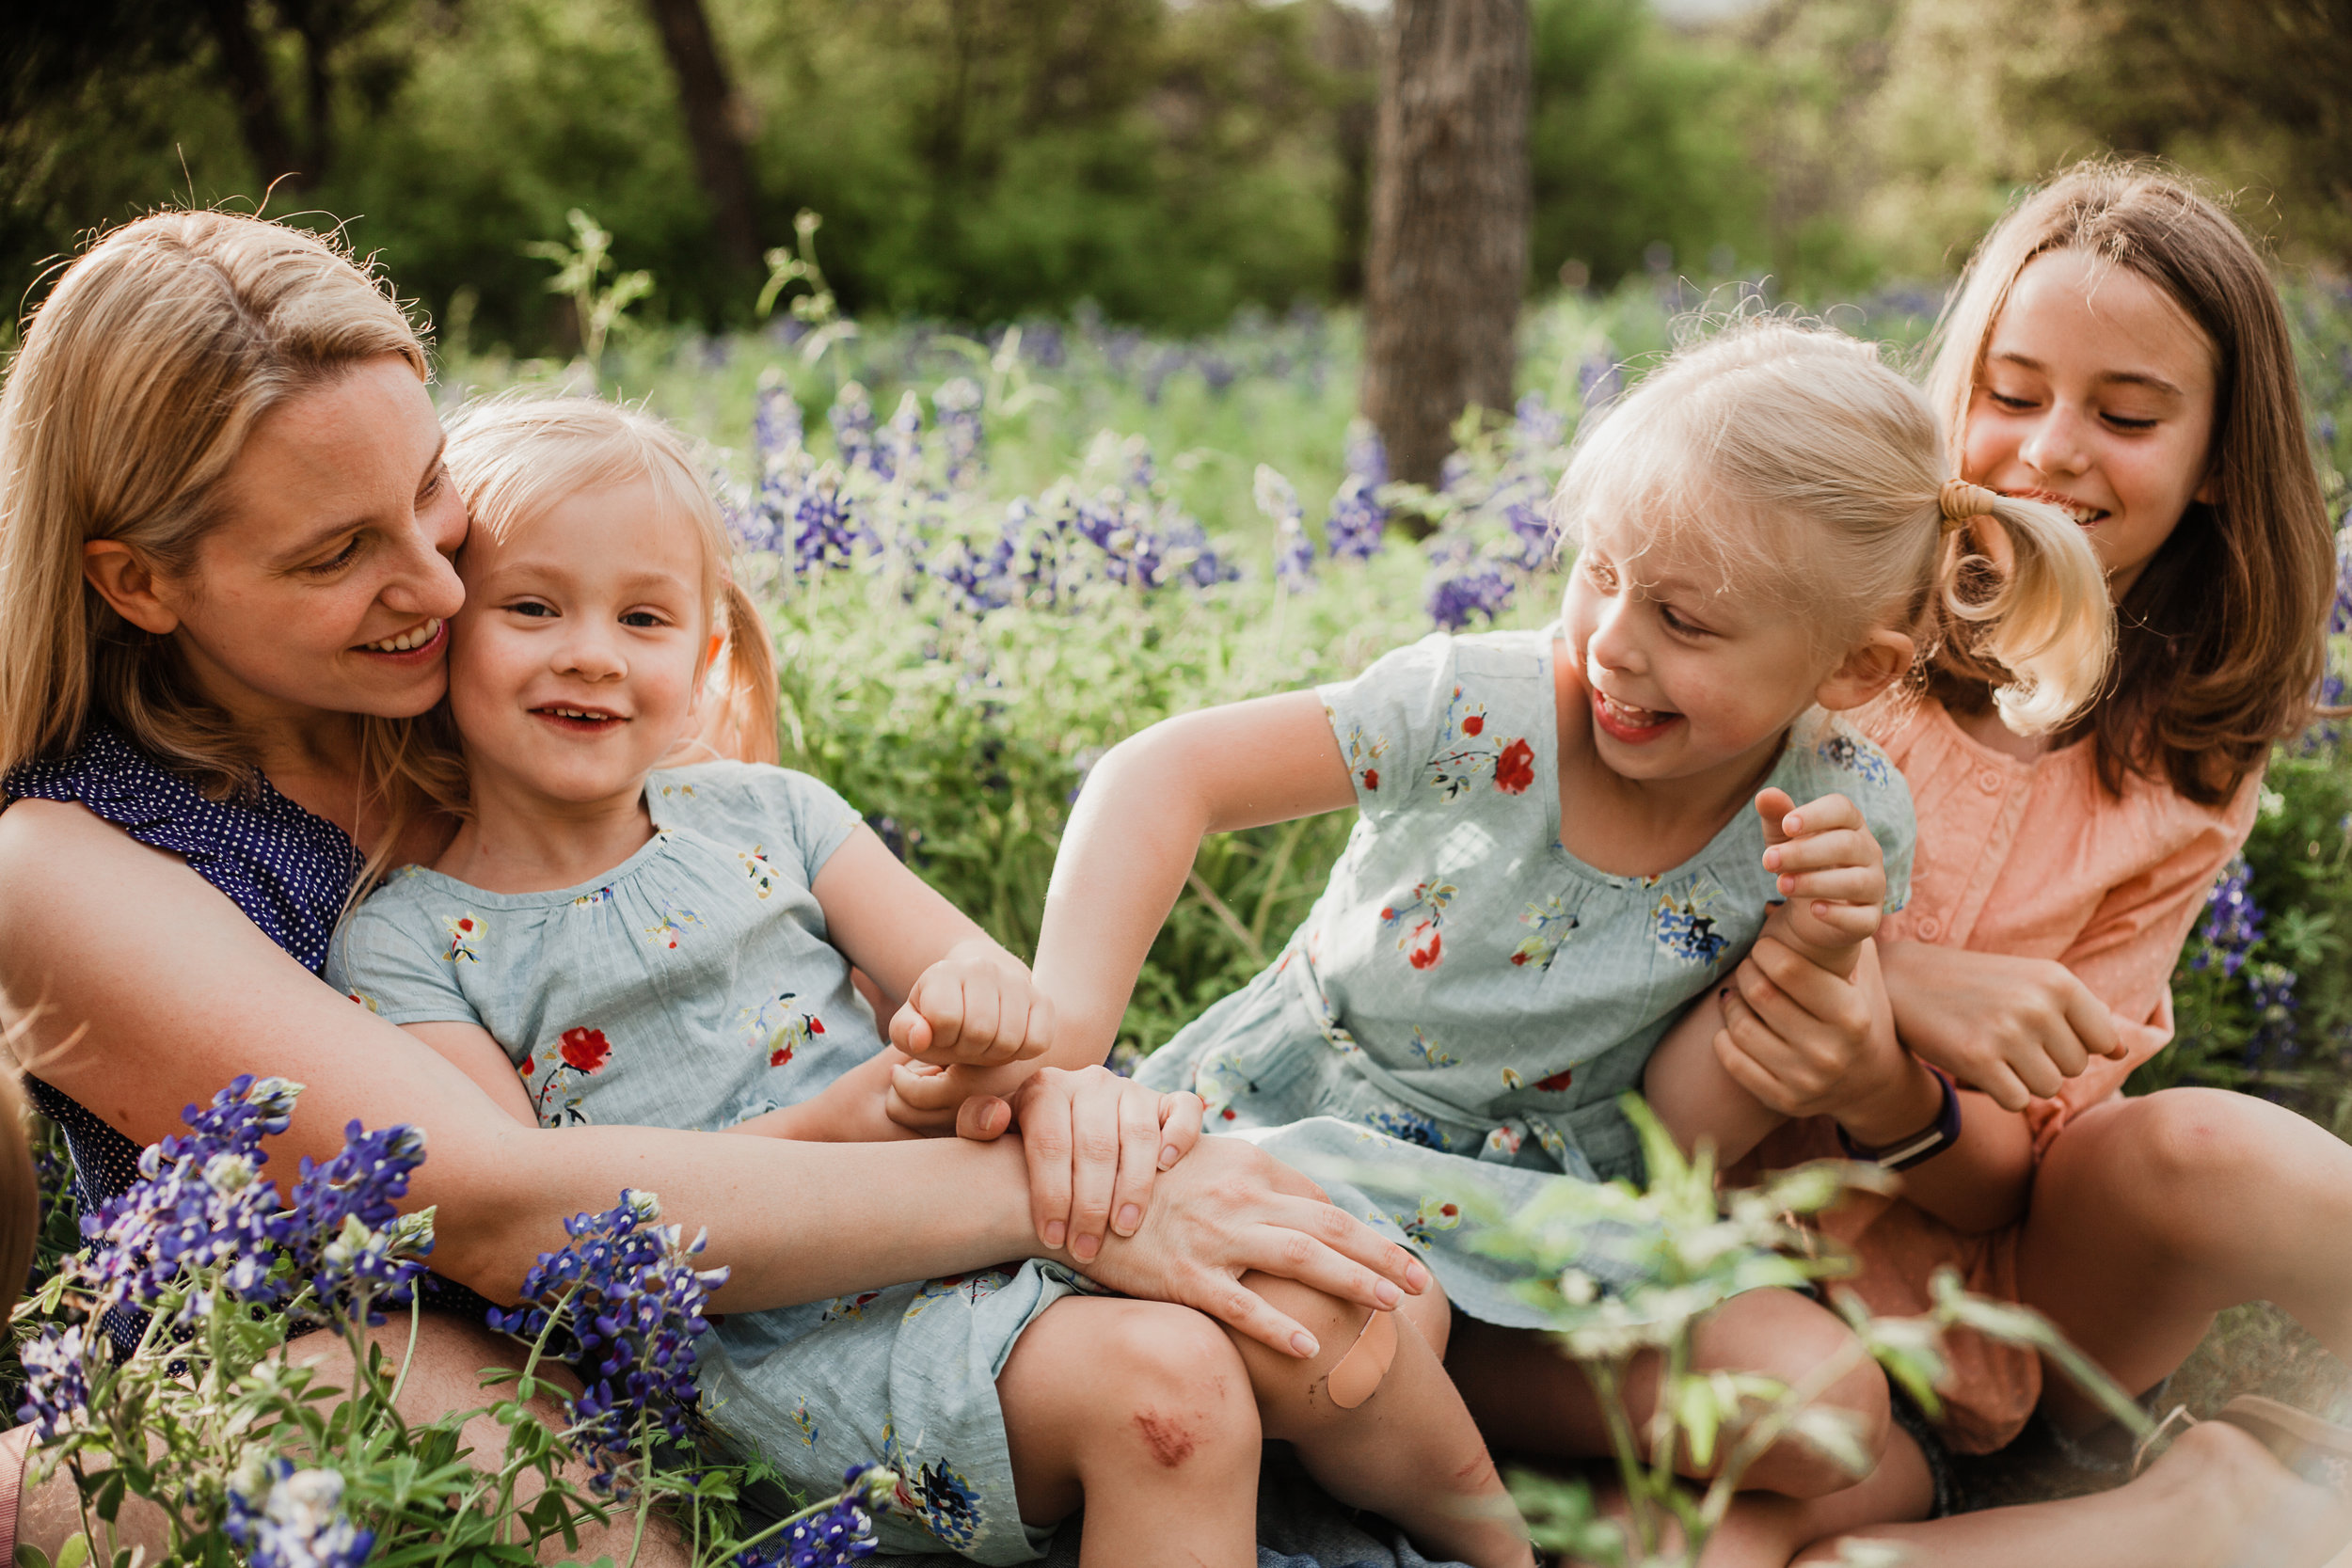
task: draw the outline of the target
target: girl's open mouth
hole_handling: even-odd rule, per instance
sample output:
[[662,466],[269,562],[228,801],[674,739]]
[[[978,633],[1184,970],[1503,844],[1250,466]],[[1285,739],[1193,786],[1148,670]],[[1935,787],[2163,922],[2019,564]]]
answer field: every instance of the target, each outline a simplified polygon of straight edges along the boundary
[[1638,744],[1656,739],[1682,716],[1672,711],[1645,709],[1618,702],[1595,689],[1590,689],[1591,702],[1597,725],[1608,736],[1622,742]]
[[405,631],[377,641],[358,645],[357,651],[374,656],[411,660],[430,659],[440,652],[447,640],[447,621],[441,618],[431,618]]
[[2050,491],[2026,491],[2006,492],[2016,499],[2042,501],[2058,507],[2064,512],[2080,527],[2092,528],[2113,515],[2109,510],[2094,507]]
[[607,710],[567,705],[549,705],[530,710],[533,716],[569,733],[586,735],[605,733],[627,722],[626,717]]

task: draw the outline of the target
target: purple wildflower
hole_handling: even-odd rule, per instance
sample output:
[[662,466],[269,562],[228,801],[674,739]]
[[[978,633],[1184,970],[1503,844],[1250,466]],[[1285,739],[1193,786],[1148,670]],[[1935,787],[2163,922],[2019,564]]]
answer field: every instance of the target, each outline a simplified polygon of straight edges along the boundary
[[1313,546],[1304,529],[1298,499],[1291,481],[1270,466],[1260,464],[1256,470],[1252,495],[1260,511],[1276,523],[1275,567],[1277,578],[1286,592],[1295,594],[1312,587]]
[[359,1568],[373,1546],[373,1532],[356,1528],[342,1511],[343,1477],[328,1469],[296,1470],[291,1462],[281,1458],[262,1462],[230,1486],[223,1529],[245,1552],[251,1568]]
[[552,1353],[574,1365],[586,1387],[571,1407],[573,1438],[591,1461],[596,1489],[625,1497],[630,1489],[625,1471],[648,1426],[685,1440],[699,1393],[692,1375],[697,1362],[696,1341],[709,1330],[703,1305],[726,1276],[726,1270],[700,1271],[690,1260],[705,1247],[703,1236],[682,1243],[678,1227],[655,1227],[660,1208],[651,1194],[625,1190],[616,1208],[602,1214],[578,1214],[565,1223],[572,1241],[557,1253],[543,1254],[524,1281],[522,1307],[490,1315],[491,1327],[531,1340],[553,1327]]
[[2242,856],[2231,861],[2210,893],[2205,915],[2199,930],[2199,948],[2190,960],[2192,969],[2203,970],[2217,961],[2225,977],[2235,977],[2251,949],[2263,939],[2265,914],[2251,895],[2249,887],[2250,868]]
[[287,1212],[271,1228],[293,1265],[293,1279],[310,1283],[320,1302],[358,1310],[372,1323],[383,1321],[374,1306],[405,1304],[434,1242],[429,1231],[401,1223],[395,1200],[406,1195],[411,1172],[425,1159],[423,1135],[412,1127],[398,1125],[370,1132],[356,1118],[346,1126],[344,1148],[323,1164],[304,1156]]
[[875,468],[884,478],[910,475],[920,461],[922,416],[919,401],[915,393],[910,390],[904,393],[878,449]]
[[1541,454],[1557,449],[1565,439],[1566,425],[1565,417],[1551,409],[1542,392],[1531,390],[1518,402],[1513,440],[1522,453]]
[[1424,606],[1435,623],[1443,629],[1457,630],[1469,625],[1474,616],[1482,614],[1491,620],[1510,604],[1515,585],[1498,562],[1481,556],[1461,569],[1450,570],[1443,563],[1433,568]]
[[1526,498],[1512,500],[1504,509],[1504,516],[1514,540],[1520,548],[1517,562],[1522,569],[1532,572],[1539,570],[1552,559],[1556,546],[1556,539],[1551,519],[1543,508]]
[[1587,410],[1603,406],[1613,401],[1623,388],[1624,381],[1621,368],[1613,357],[1610,345],[1604,341],[1596,353],[1588,356],[1580,364],[1578,374],[1580,399]]
[[981,413],[984,399],[981,388],[968,377],[955,377],[941,385],[933,395],[934,410],[946,448],[946,478],[950,487],[959,487],[977,476],[980,468],[984,434]]
[[834,436],[837,456],[844,469],[874,467],[873,423],[874,416],[869,395],[862,384],[851,380],[841,387],[827,416]]
[[877,1549],[869,1511],[886,1506],[897,1480],[895,1473],[872,1465],[859,1465],[845,1472],[845,1491],[830,1503],[787,1524],[778,1533],[735,1555],[735,1568],[835,1568],[870,1557]]
[[87,1424],[92,1356],[101,1340],[78,1323],[60,1328],[54,1323],[19,1348],[19,1358],[24,1373],[24,1401],[16,1413],[19,1421],[36,1426],[40,1442],[56,1441],[72,1428]]
[[755,449],[764,470],[778,460],[803,448],[803,420],[800,404],[789,387],[778,384],[762,386],[757,391],[754,427]]

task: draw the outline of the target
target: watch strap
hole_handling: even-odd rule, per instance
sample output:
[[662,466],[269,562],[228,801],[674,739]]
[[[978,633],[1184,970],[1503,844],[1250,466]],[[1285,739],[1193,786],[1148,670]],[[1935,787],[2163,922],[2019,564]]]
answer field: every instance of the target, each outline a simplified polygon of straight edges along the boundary
[[1841,1124],[1836,1129],[1839,1144],[1850,1158],[1874,1164],[1884,1171],[1900,1172],[1925,1162],[1958,1142],[1963,1123],[1955,1081],[1940,1068],[1922,1062],[1937,1081],[1942,1098],[1934,1122],[1917,1133],[1879,1148],[1858,1145]]

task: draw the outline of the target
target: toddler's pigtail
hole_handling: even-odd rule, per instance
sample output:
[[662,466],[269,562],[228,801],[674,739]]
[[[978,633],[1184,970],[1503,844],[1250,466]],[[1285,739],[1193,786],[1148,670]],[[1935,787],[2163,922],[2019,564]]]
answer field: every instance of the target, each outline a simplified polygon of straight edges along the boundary
[[1948,654],[1979,671],[1994,688],[1994,699],[2007,726],[2021,735],[2037,735],[2059,728],[2094,701],[2106,681],[2114,641],[2114,616],[2102,567],[2080,526],[2056,505],[2005,496],[1955,479],[1944,484],[1937,500],[1947,539],[1937,567],[1937,594]]
[[723,598],[724,667],[718,689],[708,694],[717,701],[704,730],[704,739],[721,754],[746,762],[775,764],[779,756],[778,705],[779,690],[771,633],[757,607],[743,588],[730,577],[725,582]]

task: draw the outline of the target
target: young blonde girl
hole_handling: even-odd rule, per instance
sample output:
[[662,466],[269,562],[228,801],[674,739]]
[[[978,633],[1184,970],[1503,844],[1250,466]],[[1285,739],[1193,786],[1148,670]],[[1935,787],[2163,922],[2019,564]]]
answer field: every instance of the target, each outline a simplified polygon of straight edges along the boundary
[[[2352,1151],[2313,1123],[2251,1096],[2183,1088],[2123,1100],[2124,1077],[2171,1040],[2169,975],[2214,879],[2249,832],[2269,746],[2303,722],[2319,675],[2334,566],[2284,316],[2260,256],[2227,215],[2178,180],[2146,166],[2094,163],[2026,198],[1978,251],[1943,325],[1931,381],[1959,465],[1971,482],[2066,506],[2098,553],[2120,613],[2117,668],[2096,704],[2053,734],[2018,735],[1988,701],[1986,672],[1954,649],[1931,665],[1927,700],[1873,712],[1866,721],[1912,781],[1922,824],[1913,904],[1881,934],[1883,991],[1817,990],[1807,1009],[1780,1008],[1775,1032],[1851,1060],[1911,1053],[1965,1084],[1963,1142],[1897,1199],[1859,1199],[1825,1222],[1863,1260],[1852,1289],[1883,1313],[1915,1310],[1936,1268],[1956,1267],[1974,1289],[2037,1307],[2130,1389],[2157,1386],[2203,1337],[2218,1308],[2262,1298],[2286,1308],[2340,1357],[2352,1350]],[[2014,1564],[2318,1562],[2352,1535],[2352,1512],[2306,1480],[2342,1480],[2352,1437],[2275,1406],[2243,1401],[2177,1443],[2142,1481],[2101,1496],[1883,1529],[1921,1561]],[[2028,1355],[1959,1336],[1940,1425],[1899,1439],[1880,1477],[1882,1519],[1928,1512],[1943,1449],[1983,1452],[2009,1443],[2037,1410],[2077,1436],[2102,1419]],[[1804,1515],[1761,1521],[1751,1560],[1774,1563],[1838,1526]],[[1759,1158],[1783,1165],[1836,1148],[1832,1128],[1813,1119],[1772,1135]],[[1785,1109],[1820,1109],[1820,1101],[1766,1089]]]
[[[1490,1438],[1518,1449],[1601,1452],[1606,1439],[1591,1393],[1442,1201],[1412,1202],[1476,1172],[1511,1202],[1548,1180],[1638,1176],[1638,1153],[1616,1098],[1642,1085],[1677,1135],[1744,1148],[1777,1119],[1741,1087],[1781,1064],[1717,1039],[1712,1011],[1668,1036],[1688,1004],[1719,989],[1752,944],[1777,962],[1840,974],[1864,962],[1882,902],[1900,907],[1910,850],[1911,804],[1884,755],[1839,720],[1904,675],[1941,604],[1974,657],[2000,669],[2000,705],[2029,728],[2063,722],[2095,690],[2109,636],[2096,563],[2074,526],[2054,509],[1951,483],[1928,404],[1867,346],[1832,332],[1764,319],[1677,354],[1583,437],[1560,491],[1564,521],[1581,548],[1559,624],[1540,631],[1435,637],[1385,657],[1354,681],[1168,720],[1116,747],[1090,776],[1057,861],[1036,969],[1059,1020],[1051,1059],[1098,1059],[1109,1046],[1136,973],[1203,835],[1353,805],[1360,817],[1325,895],[1272,967],[1183,1032],[1140,1069],[1150,1084],[1199,1087],[1220,1128],[1248,1132],[1282,1156],[1384,1164],[1399,1196],[1334,1190],[1341,1202],[1423,1248],[1455,1309],[1446,1363]],[[1828,1310],[1785,1292],[1758,1291],[1724,1307],[1696,1347],[1702,1363],[1801,1376],[1845,1342]],[[1936,1124],[1947,1087],[1915,1063],[1897,1063],[1862,1087],[1845,1123],[1858,1148],[1901,1148]],[[1759,1485],[1804,1497],[1840,1489],[1852,1478],[1792,1445],[1751,1472]],[[1883,1384],[1868,1370],[1830,1391],[1877,1438],[1887,1417]],[[1407,1326],[1442,1348],[1450,1324],[1422,1303]],[[1622,1266],[1597,1245],[1590,1271],[1604,1287]]]
[[[366,902],[337,939],[329,979],[453,1061],[521,1122],[555,1126],[640,1124],[834,1141],[907,1137],[884,1117],[886,1074],[900,1062],[984,1067],[1033,1057],[1051,1041],[1053,1012],[1022,966],[896,861],[844,800],[812,778],[773,767],[723,761],[675,763],[716,701],[742,720],[774,712],[774,681],[757,615],[727,578],[725,532],[677,437],[652,419],[592,401],[493,402],[455,422],[447,459],[473,522],[459,565],[468,597],[452,628],[450,719],[469,783],[464,825],[431,868],[410,867]],[[1057,1521],[1084,1504],[1088,1564],[1249,1561],[1261,1418],[1344,1495],[1359,1454],[1381,1458],[1388,1510],[1438,1553],[1491,1568],[1524,1568],[1532,1555],[1478,1437],[1434,1360],[1401,1364],[1391,1398],[1351,1396],[1344,1368],[1360,1310],[1251,1275],[1313,1333],[1297,1359],[1238,1342],[1189,1309],[1088,1294],[1065,1255],[724,1319],[700,1374],[715,1418],[813,1489],[862,1460],[888,1462],[904,1481],[881,1533],[893,1545],[1006,1563],[1036,1557]],[[905,1003],[882,1035],[850,981],[851,962]]]

